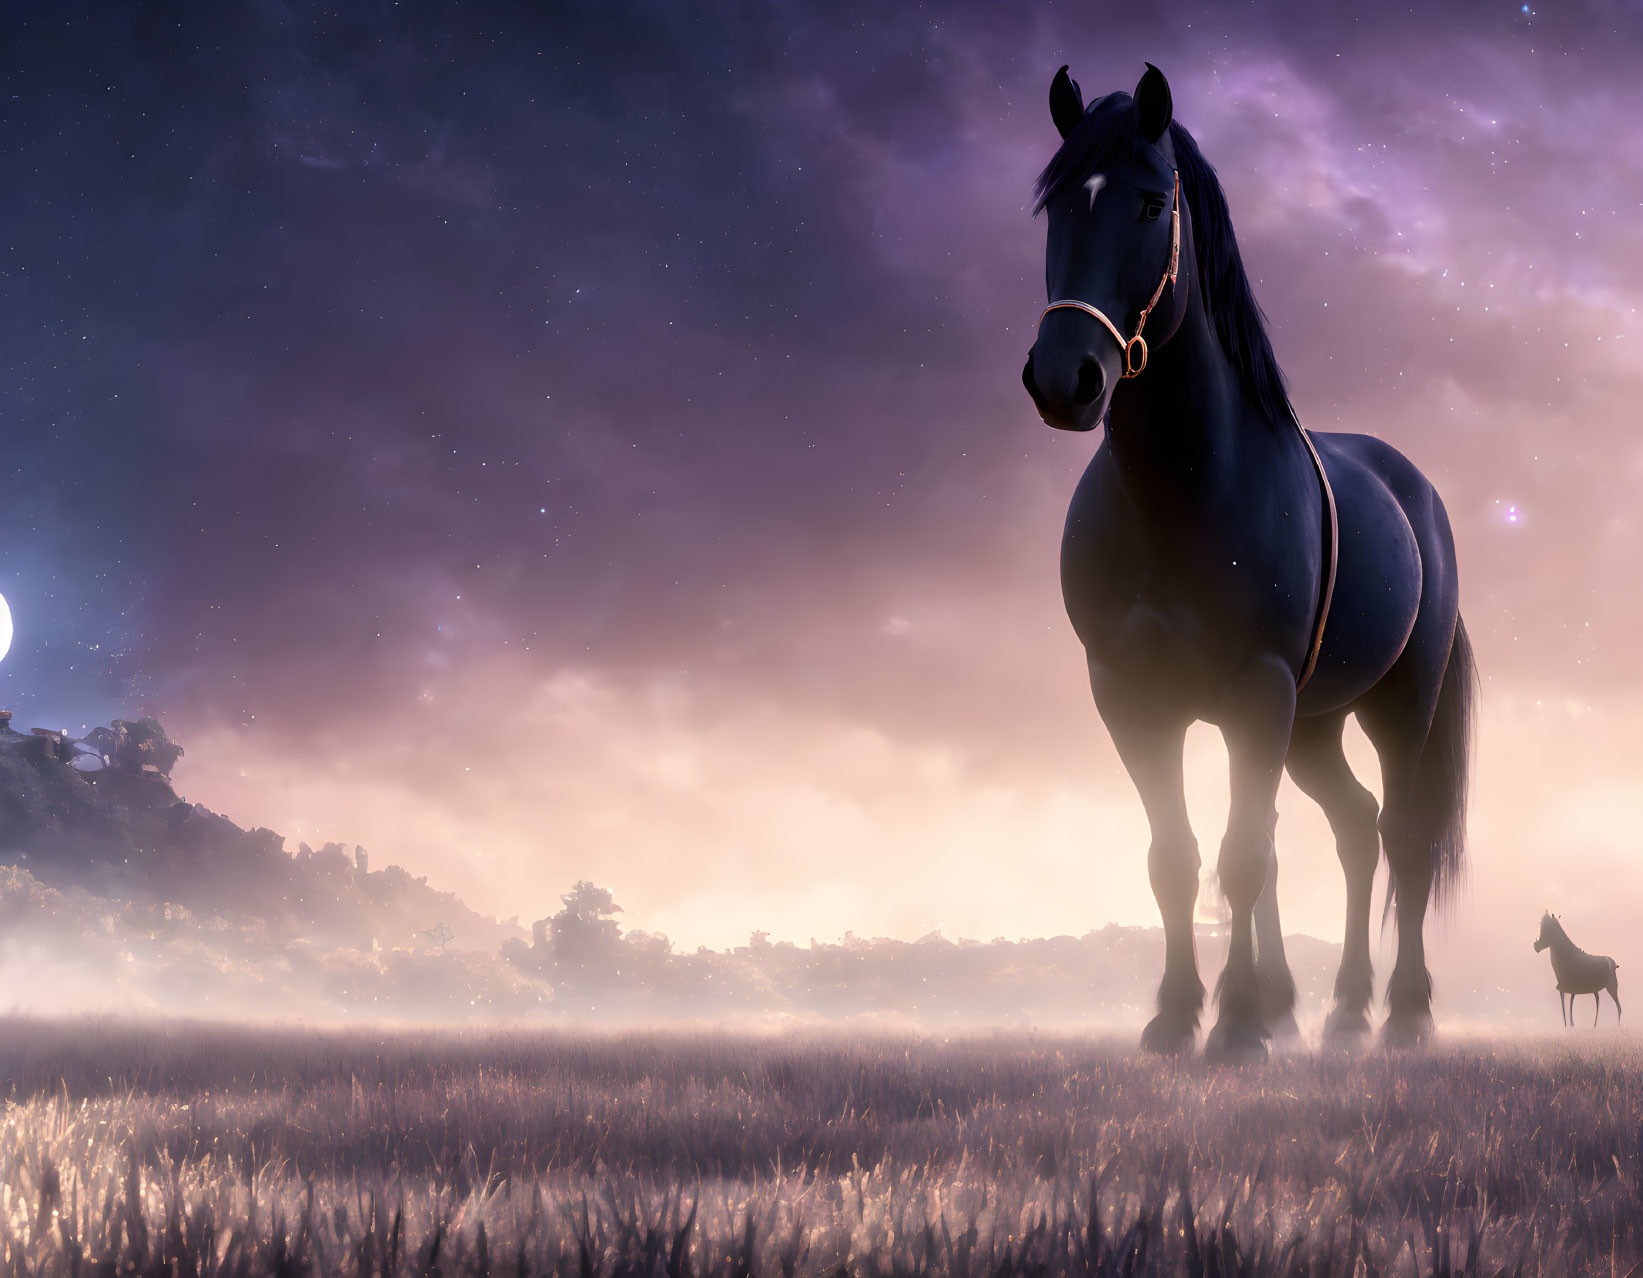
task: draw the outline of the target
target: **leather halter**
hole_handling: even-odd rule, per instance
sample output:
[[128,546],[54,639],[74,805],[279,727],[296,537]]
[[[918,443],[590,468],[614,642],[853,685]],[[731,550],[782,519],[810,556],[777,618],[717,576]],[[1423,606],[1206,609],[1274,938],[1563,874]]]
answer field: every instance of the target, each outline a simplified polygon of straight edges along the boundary
[[[1113,321],[1098,308],[1079,299],[1061,299],[1051,302],[1041,314],[1039,324],[1052,310],[1073,309],[1089,314],[1103,325],[1123,349],[1125,368],[1122,376],[1126,379],[1138,376],[1147,366],[1148,348],[1142,334],[1148,317],[1162,297],[1166,283],[1173,288],[1177,281],[1180,249],[1180,180],[1178,170],[1174,174],[1174,193],[1171,221],[1171,251],[1166,269],[1149,301],[1141,311],[1134,335],[1127,339]],[[1320,656],[1338,570],[1339,532],[1338,513],[1331,485],[1322,460],[1307,430],[1296,421],[1295,426],[1315,468],[1321,486],[1327,517],[1329,551],[1310,639],[1303,665],[1296,682],[1297,694],[1304,688],[1314,673]],[[1135,362],[1133,353],[1139,347],[1139,363]]]
[[[1059,309],[1075,309],[1091,315],[1111,333],[1122,349],[1125,363],[1124,378],[1132,378],[1140,374],[1147,365],[1148,347],[1142,335],[1146,321],[1161,298],[1166,284],[1174,287],[1178,274],[1180,243],[1180,181],[1178,171],[1174,175],[1174,194],[1171,219],[1171,249],[1166,269],[1149,301],[1140,313],[1134,336],[1126,339],[1115,323],[1097,307],[1079,299],[1061,299],[1051,302],[1041,314],[1040,321],[1052,311]],[[1139,362],[1135,362],[1134,352],[1139,347]]]

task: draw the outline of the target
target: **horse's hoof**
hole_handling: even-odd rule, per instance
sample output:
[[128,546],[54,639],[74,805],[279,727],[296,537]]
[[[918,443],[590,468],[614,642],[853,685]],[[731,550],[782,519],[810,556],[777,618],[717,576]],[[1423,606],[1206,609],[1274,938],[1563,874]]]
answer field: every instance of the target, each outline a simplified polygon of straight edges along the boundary
[[1433,1024],[1429,1015],[1394,1015],[1389,1017],[1382,1029],[1382,1042],[1388,1048],[1402,1050],[1419,1048],[1428,1042],[1433,1032]]
[[1266,1043],[1267,1032],[1258,1025],[1239,1024],[1222,1021],[1218,1023],[1210,1033],[1205,1046],[1205,1058],[1213,1063],[1232,1065],[1260,1064],[1266,1061],[1269,1055]]
[[1141,1050],[1148,1053],[1173,1056],[1190,1054],[1194,1049],[1196,1026],[1193,1020],[1167,1014],[1159,1014],[1145,1027],[1141,1039]]
[[1335,1046],[1354,1047],[1362,1044],[1371,1034],[1371,1026],[1367,1013],[1360,1009],[1351,1009],[1336,1007],[1327,1018],[1324,1029],[1324,1041]]
[[1281,1012],[1269,1015],[1268,1022],[1272,1039],[1278,1043],[1295,1043],[1301,1038],[1300,1030],[1292,1010],[1286,1009]]

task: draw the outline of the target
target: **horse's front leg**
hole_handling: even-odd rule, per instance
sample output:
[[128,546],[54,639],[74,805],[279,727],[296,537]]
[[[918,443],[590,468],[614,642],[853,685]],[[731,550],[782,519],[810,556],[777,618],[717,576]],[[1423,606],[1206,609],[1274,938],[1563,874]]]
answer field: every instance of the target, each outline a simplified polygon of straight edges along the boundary
[[1263,1017],[1268,1029],[1279,1039],[1296,1039],[1300,1034],[1293,1010],[1296,999],[1296,988],[1285,953],[1277,894],[1278,864],[1275,848],[1269,864],[1267,879],[1254,911],[1257,979],[1261,990]]
[[1184,712],[1160,712],[1158,706],[1142,702],[1124,680],[1109,675],[1093,660],[1089,670],[1097,707],[1143,803],[1150,824],[1149,877],[1162,917],[1166,946],[1165,969],[1157,1000],[1157,1013],[1143,1031],[1142,1049],[1175,1055],[1192,1049],[1206,991],[1198,971],[1192,921],[1198,893],[1200,854],[1186,810],[1182,766],[1184,739],[1189,720]]
[[1217,716],[1228,748],[1231,789],[1228,825],[1218,857],[1218,878],[1232,915],[1230,947],[1218,991],[1219,1017],[1206,1045],[1207,1054],[1215,1059],[1235,1060],[1265,1057],[1269,1031],[1264,1021],[1254,958],[1253,914],[1266,884],[1274,854],[1275,798],[1293,723],[1296,690],[1292,671],[1274,655],[1252,661],[1226,691]]

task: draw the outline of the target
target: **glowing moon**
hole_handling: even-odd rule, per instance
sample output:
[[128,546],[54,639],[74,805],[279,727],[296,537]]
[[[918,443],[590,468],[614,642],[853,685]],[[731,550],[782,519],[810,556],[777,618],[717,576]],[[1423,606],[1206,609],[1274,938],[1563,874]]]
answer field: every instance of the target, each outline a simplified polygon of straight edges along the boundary
[[13,625],[11,613],[4,597],[0,595],[0,660],[3,660],[9,650],[13,636]]

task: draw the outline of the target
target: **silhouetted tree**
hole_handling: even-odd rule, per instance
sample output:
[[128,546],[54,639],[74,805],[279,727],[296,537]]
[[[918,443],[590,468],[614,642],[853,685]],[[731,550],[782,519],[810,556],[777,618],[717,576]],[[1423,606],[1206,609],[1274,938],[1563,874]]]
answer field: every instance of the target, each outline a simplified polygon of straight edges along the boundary
[[554,962],[561,966],[600,966],[615,955],[621,944],[621,929],[612,916],[623,911],[609,891],[585,880],[577,882],[570,892],[561,897],[564,907],[549,923],[549,941]]

